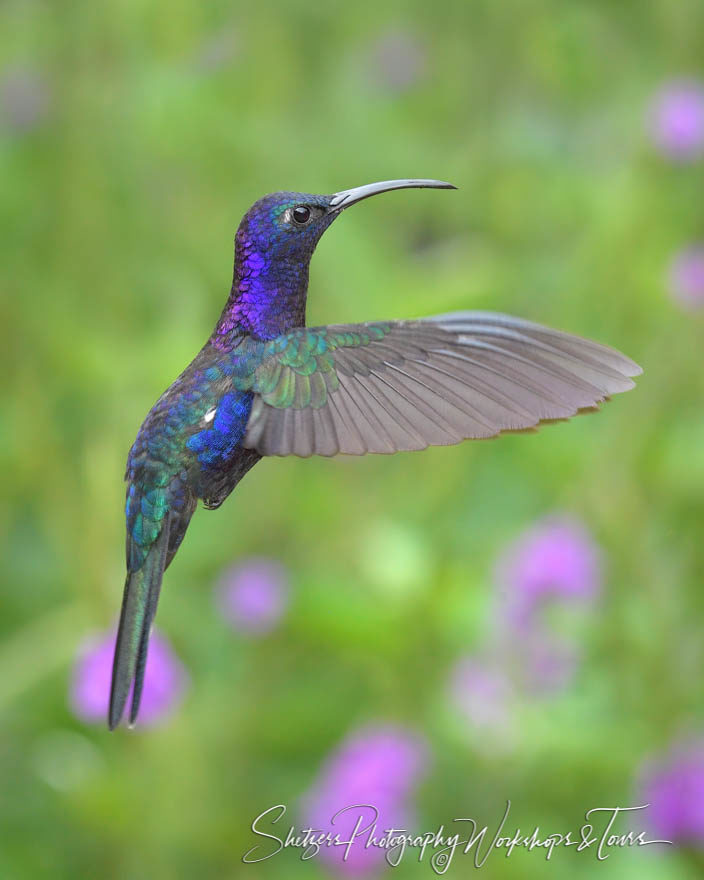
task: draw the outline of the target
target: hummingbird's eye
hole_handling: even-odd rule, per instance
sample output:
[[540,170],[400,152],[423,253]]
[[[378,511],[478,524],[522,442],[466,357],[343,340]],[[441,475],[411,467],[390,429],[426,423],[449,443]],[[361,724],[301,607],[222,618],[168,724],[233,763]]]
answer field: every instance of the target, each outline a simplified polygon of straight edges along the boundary
[[311,214],[310,208],[304,205],[300,205],[293,208],[291,215],[295,223],[301,225],[305,225],[310,220]]

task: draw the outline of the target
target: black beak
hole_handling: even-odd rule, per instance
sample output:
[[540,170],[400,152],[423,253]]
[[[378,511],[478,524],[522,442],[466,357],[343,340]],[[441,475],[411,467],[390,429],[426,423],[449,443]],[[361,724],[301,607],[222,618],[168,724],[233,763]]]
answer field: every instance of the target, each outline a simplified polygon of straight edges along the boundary
[[458,189],[452,183],[429,179],[401,179],[374,183],[338,192],[331,197],[328,208],[329,212],[338,212],[362,200],[375,195],[396,189],[417,188]]

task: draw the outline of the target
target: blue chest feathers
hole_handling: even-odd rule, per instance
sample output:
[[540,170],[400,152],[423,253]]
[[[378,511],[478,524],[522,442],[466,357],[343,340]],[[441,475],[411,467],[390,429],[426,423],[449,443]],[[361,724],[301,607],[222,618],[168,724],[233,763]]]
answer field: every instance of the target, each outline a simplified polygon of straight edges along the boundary
[[234,391],[223,396],[214,412],[210,411],[203,417],[206,427],[191,436],[185,445],[196,454],[200,465],[207,468],[217,468],[227,464],[235,450],[241,443],[244,438],[254,396],[249,392]]

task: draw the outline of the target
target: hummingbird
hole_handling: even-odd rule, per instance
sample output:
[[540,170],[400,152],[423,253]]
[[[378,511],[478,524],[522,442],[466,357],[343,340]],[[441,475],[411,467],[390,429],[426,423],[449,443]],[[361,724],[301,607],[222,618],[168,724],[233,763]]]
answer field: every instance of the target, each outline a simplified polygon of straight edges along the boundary
[[164,573],[180,546],[199,499],[207,509],[217,509],[261,457],[381,453],[416,450],[534,428],[543,422],[568,418],[630,388],[642,368],[621,353],[602,344],[512,316],[484,311],[462,311],[417,319],[306,327],[306,305],[311,257],[323,233],[345,209],[375,195],[405,188],[457,189],[447,181],[404,179],[373,183],[324,196],[282,191],[263,197],[246,212],[236,232],[233,285],[222,313],[204,347],[149,411],[129,452],[126,471],[126,580],[115,649],[108,717],[110,730],[119,725],[131,693],[129,723],[134,725],[140,706],[150,634]]

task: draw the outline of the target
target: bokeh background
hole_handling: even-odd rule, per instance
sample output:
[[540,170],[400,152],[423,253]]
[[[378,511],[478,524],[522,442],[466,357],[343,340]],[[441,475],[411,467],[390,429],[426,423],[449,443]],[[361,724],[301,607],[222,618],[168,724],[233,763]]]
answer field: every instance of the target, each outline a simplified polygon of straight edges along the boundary
[[[0,636],[0,878],[297,878],[385,874],[378,859],[359,853],[342,867],[338,852],[302,862],[294,849],[256,865],[242,865],[255,815],[278,803],[289,806],[283,825],[318,821],[355,798],[372,798],[387,819],[426,832],[464,815],[495,828],[510,797],[509,831],[576,832],[590,807],[654,802],[649,814],[616,825],[676,839],[676,846],[621,850],[599,864],[593,852],[493,854],[482,869],[485,877],[691,878],[702,876],[704,836],[703,675],[704,374],[702,370],[704,287],[704,6],[699,2],[454,2],[204,4],[189,0],[124,0],[110,5],[7,0],[0,9],[0,251],[2,267],[2,608]],[[252,201],[277,188],[324,192],[404,175],[438,177],[458,184],[459,193],[403,191],[355,206],[326,235],[312,263],[310,323],[409,317],[464,308],[503,310],[612,343],[645,366],[637,388],[594,415],[525,435],[386,458],[264,461],[217,513],[198,511],[162,591],[143,725],[109,734],[102,720],[109,650],[123,587],[123,472],[126,453],[147,410],[206,340],[230,288],[233,230]],[[435,876],[411,851],[389,877]],[[472,857],[456,858],[446,876],[469,876]]]

